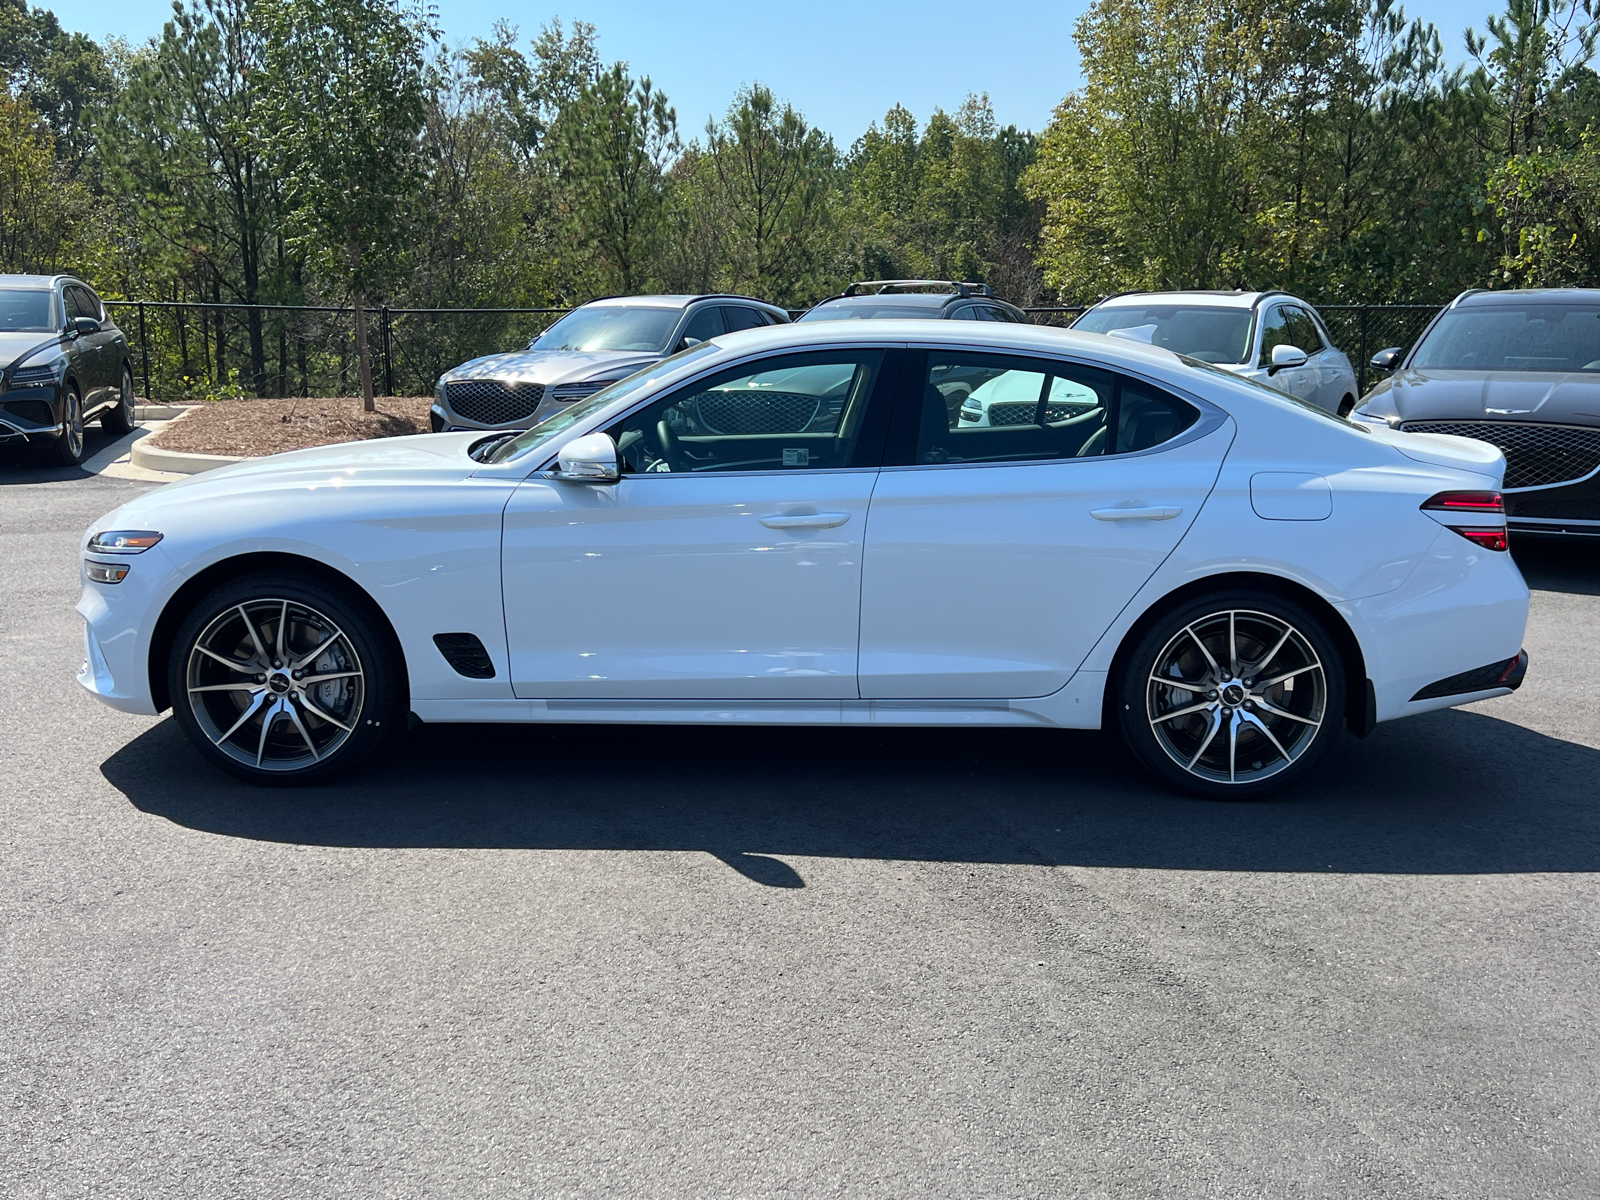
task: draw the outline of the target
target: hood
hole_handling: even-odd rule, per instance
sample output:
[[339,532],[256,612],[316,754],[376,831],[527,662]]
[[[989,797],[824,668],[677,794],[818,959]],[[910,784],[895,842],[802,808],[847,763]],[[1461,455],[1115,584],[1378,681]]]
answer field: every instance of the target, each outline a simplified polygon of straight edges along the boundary
[[50,361],[61,340],[61,335],[36,332],[0,332],[0,370],[9,367],[17,357],[34,348],[41,348],[40,353],[30,356],[23,365],[40,365]]
[[481,466],[466,454],[470,446],[484,437],[482,431],[445,434],[426,434],[353,442],[306,449],[251,460],[180,479],[133,501],[126,510],[147,514],[199,504],[215,504],[276,489],[336,489],[355,484],[445,482],[470,476]]
[[524,350],[480,357],[454,368],[441,376],[441,383],[464,379],[494,379],[550,385],[588,380],[596,376],[619,378],[659,360],[663,355],[633,351],[545,351]]
[[1368,397],[1368,407],[1398,416],[1402,420],[1469,420],[1480,419],[1600,425],[1600,372],[1556,373],[1487,372],[1405,370],[1380,383]]

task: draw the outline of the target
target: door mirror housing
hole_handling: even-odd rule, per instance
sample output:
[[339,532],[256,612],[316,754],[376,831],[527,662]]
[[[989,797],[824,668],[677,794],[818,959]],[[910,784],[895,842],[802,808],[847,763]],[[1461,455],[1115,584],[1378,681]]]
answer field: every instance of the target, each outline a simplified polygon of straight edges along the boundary
[[102,331],[102,325],[100,321],[90,317],[78,316],[70,320],[68,326],[68,332],[74,336],[98,333]]
[[683,350],[702,344],[703,339],[690,336],[685,336],[679,340],[674,352],[680,352]]
[[575,482],[594,484],[616,483],[621,477],[617,445],[609,433],[595,432],[574,439],[566,444],[559,453],[555,478]]
[[1402,347],[1392,347],[1381,350],[1371,357],[1370,364],[1373,368],[1388,371],[1395,369],[1399,364],[1404,352]]
[[1304,366],[1308,360],[1308,356],[1304,350],[1288,344],[1280,344],[1273,347],[1270,356],[1269,375],[1274,374],[1279,370]]

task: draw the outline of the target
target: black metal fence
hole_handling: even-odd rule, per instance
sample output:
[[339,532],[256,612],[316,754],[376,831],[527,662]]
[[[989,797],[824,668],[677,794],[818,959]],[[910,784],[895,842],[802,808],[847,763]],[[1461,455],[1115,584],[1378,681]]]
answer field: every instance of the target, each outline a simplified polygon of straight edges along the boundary
[[[177,401],[253,395],[351,395],[359,392],[353,308],[336,306],[255,305],[132,300],[107,302],[135,349],[135,372],[144,396],[152,400]],[[489,353],[520,349],[569,308],[396,308],[369,309],[369,344],[376,390],[387,395],[431,395],[440,374],[463,361]],[[1363,393],[1378,373],[1367,362],[1376,351],[1395,345],[1409,348],[1441,306],[1405,305],[1330,305],[1318,307],[1336,343],[1353,361]],[[1067,326],[1088,306],[1049,306],[1026,309],[1036,324]]]

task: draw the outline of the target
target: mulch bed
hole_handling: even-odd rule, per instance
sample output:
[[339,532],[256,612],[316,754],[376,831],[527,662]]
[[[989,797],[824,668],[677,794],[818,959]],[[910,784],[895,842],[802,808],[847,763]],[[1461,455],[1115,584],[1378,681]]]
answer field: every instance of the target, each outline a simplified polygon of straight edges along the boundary
[[360,397],[333,398],[242,399],[203,403],[161,431],[153,444],[172,451],[244,457],[259,456],[343,442],[416,434],[429,432],[428,411],[432,397],[378,397],[374,413],[364,412]]

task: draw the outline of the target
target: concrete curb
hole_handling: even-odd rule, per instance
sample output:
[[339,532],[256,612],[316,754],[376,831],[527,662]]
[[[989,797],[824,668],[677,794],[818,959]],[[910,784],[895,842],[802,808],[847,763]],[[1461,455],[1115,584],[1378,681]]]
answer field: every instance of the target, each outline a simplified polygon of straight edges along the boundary
[[169,420],[177,418],[197,406],[156,403],[141,403],[136,405],[136,419],[140,421],[153,420]]
[[245,458],[173,451],[150,444],[152,439],[142,439],[132,445],[131,461],[134,466],[149,470],[188,474],[194,474],[245,461]]

